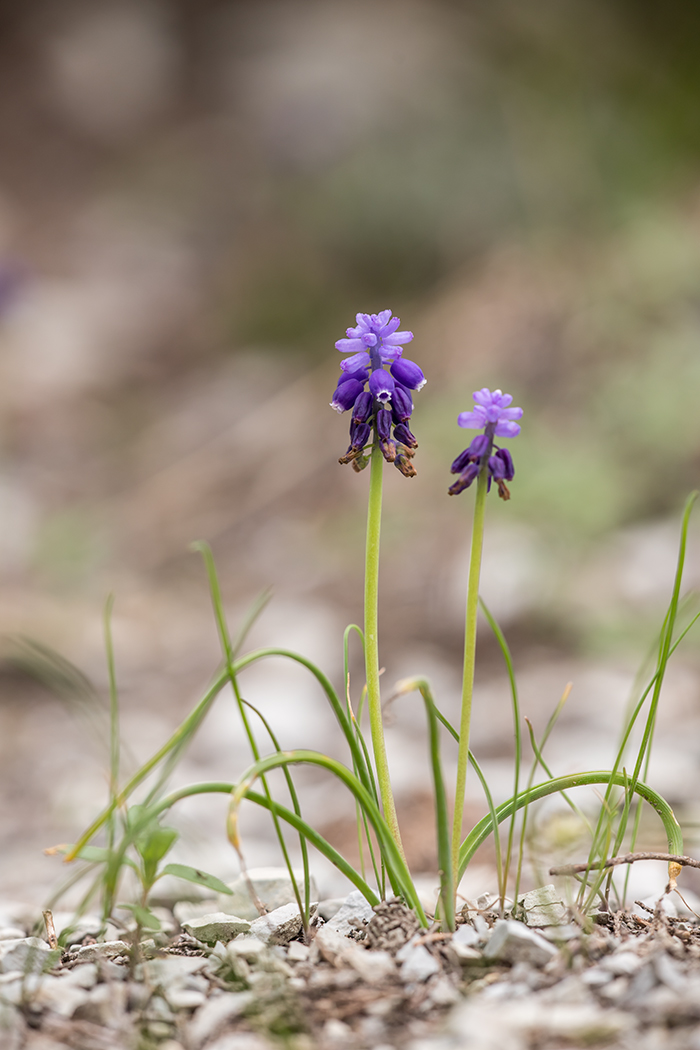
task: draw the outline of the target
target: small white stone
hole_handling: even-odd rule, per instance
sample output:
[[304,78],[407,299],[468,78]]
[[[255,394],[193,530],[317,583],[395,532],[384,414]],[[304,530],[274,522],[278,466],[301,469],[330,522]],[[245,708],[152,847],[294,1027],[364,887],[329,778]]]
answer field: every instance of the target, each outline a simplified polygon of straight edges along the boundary
[[177,956],[173,955],[160,958],[152,959],[145,962],[137,970],[137,978],[141,975],[154,986],[167,987],[176,983],[181,983],[191,975],[206,968],[207,960],[201,957]]
[[551,884],[531,891],[523,895],[518,902],[525,912],[525,920],[528,927],[564,926],[569,920],[569,913],[566,905],[558,894],[554,885]]
[[323,1034],[324,1040],[333,1045],[343,1045],[353,1041],[353,1035],[352,1028],[344,1022],[335,1018],[330,1018],[325,1023],[323,1029]]
[[484,957],[513,963],[520,962],[527,962],[534,966],[544,965],[557,955],[557,949],[541,936],[515,920],[500,920],[496,924],[484,952]]
[[51,949],[47,942],[35,937],[0,941],[0,973],[6,973],[10,971],[17,970],[23,973],[37,973],[50,968],[60,960],[62,953],[61,949]]
[[430,977],[440,972],[440,964],[424,945],[417,945],[410,941],[396,953],[396,961],[401,964],[400,976],[403,983],[423,983]]
[[447,1006],[458,1002],[461,999],[459,993],[447,976],[441,976],[429,987],[429,998],[431,1003],[436,1006]]
[[347,958],[348,963],[362,978],[367,984],[379,984],[397,972],[394,960],[390,953],[386,951],[372,951],[357,947],[355,951],[349,954]]
[[252,992],[225,993],[209,998],[196,1012],[187,1029],[188,1039],[188,1044],[193,1050],[197,1050],[217,1035],[228,1022],[241,1015],[253,999],[253,993]]
[[310,952],[309,946],[303,944],[299,941],[293,941],[289,944],[287,956],[288,960],[294,962],[302,962],[308,960]]
[[89,989],[82,988],[74,982],[70,982],[62,977],[49,977],[44,979],[33,1001],[38,1005],[64,1018],[71,1018],[77,1009],[87,1003],[90,997]]
[[360,891],[356,890],[350,893],[341,907],[333,917],[326,923],[329,927],[346,936],[360,929],[373,918],[374,914],[372,907]]
[[286,944],[300,933],[302,926],[302,918],[296,902],[276,908],[267,914],[256,919],[250,924],[250,934],[266,944]]
[[616,976],[628,976],[636,972],[642,964],[642,957],[631,951],[619,951],[605,958],[600,964],[601,968]]
[[169,1005],[173,1011],[190,1010],[194,1010],[203,1005],[207,998],[202,991],[176,986],[165,990],[165,997]]
[[182,926],[185,931],[196,939],[206,944],[212,945],[219,941],[225,944],[241,933],[247,933],[251,928],[251,921],[223,912],[213,912],[191,920],[182,922]]
[[128,954],[130,950],[130,945],[121,940],[94,943],[82,946],[74,953],[74,957],[81,962],[95,962],[101,959],[114,959]]
[[457,927],[452,937],[451,943],[454,945],[458,944],[470,947],[474,947],[479,943],[480,937],[476,930],[469,923],[465,923]]

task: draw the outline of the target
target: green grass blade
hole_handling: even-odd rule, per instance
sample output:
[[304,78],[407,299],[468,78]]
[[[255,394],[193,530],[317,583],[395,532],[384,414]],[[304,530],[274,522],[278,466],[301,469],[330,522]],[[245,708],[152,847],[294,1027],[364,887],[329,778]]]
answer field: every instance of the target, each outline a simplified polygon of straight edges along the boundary
[[[244,729],[254,759],[257,763],[261,758],[255,736],[247,716],[246,705],[242,697],[234,664],[233,651],[218,578],[212,552],[208,544],[201,541],[193,545],[194,549],[199,550],[203,558],[209,582],[210,592],[226,666]],[[277,816],[273,798],[265,776],[260,777],[264,792],[270,803],[270,811],[275,832],[282,855],[296,898],[300,913],[303,917],[305,935],[308,928],[310,914],[308,858],[304,857],[304,880],[307,891],[303,905],[294,870],[280,822]],[[263,722],[278,751],[280,750],[270,727],[263,718]],[[291,776],[287,775],[288,787],[291,782]],[[294,796],[293,784],[291,790]]]
[[[624,786],[626,778],[621,774],[610,771],[596,771],[563,776],[533,787],[521,793],[517,800],[510,799],[497,807],[496,814],[499,823],[511,816],[513,809],[519,809],[549,795],[577,787],[598,784],[608,784],[611,780],[619,786]],[[681,856],[683,849],[682,832],[670,806],[661,796],[641,781],[637,781],[634,791],[651,804],[661,818],[668,839],[669,853]],[[488,837],[491,831],[492,819],[490,815],[478,822],[461,845],[458,876],[461,877],[475,851]]]
[[[280,803],[276,803],[278,815],[296,831],[304,836],[313,847],[326,858],[360,891],[370,904],[374,906],[379,903],[379,897],[346,859],[311,826],[295,813]],[[219,793],[231,795],[238,785],[228,782],[207,782],[187,786],[171,793],[159,802],[159,810],[166,811],[182,799],[202,794]],[[250,790],[246,795],[247,800],[269,811],[269,804],[264,795]]]
[[271,770],[287,764],[305,763],[320,766],[339,778],[358,800],[365,811],[377,837],[392,884],[416,912],[422,925],[427,925],[426,917],[412,881],[409,870],[394,839],[386,821],[379,811],[373,798],[358,778],[340,762],[318,752],[300,749],[272,755],[253,764],[242,776],[233,794],[229,814],[229,836],[234,845],[237,840],[237,811],[240,803],[258,777]]
[[[310,917],[310,873],[306,840],[304,836],[300,834],[300,850],[302,858],[302,866],[304,882],[304,904],[305,928],[308,928]],[[283,771],[293,808],[297,816],[301,818],[301,811],[297,793],[292,777],[287,767],[283,767]],[[243,700],[244,704],[258,716],[269,735],[273,746],[277,751],[281,751],[279,743],[268,721],[259,710],[248,701]]]

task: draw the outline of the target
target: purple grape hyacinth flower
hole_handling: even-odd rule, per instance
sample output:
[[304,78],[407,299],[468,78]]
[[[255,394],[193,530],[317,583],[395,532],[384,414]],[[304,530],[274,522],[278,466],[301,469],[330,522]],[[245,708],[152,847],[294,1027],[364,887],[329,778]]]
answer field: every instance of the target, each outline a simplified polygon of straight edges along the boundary
[[520,432],[520,425],[514,421],[522,418],[523,410],[518,407],[509,407],[513,400],[511,395],[505,394],[499,389],[492,392],[487,387],[473,393],[475,405],[472,411],[460,413],[457,421],[461,427],[479,429],[484,428],[484,433],[476,436],[468,447],[452,462],[451,473],[461,475],[448,490],[450,495],[458,494],[473,483],[483,469],[487,470],[489,491],[493,480],[497,483],[500,498],[507,500],[511,497],[506,482],[514,478],[514,464],[509,451],[494,444],[494,437],[516,437]]
[[[386,460],[393,463],[405,476],[412,477],[416,473],[411,461],[418,444],[408,427],[413,407],[412,391],[421,389],[427,380],[417,363],[403,358],[403,345],[413,340],[413,333],[399,330],[400,319],[388,309],[376,314],[356,314],[356,327],[347,329],[345,338],[338,340],[335,345],[339,352],[352,355],[341,362],[341,374],[330,406],[340,413],[352,409],[351,444],[340,463],[351,462],[356,471],[362,470],[370,459],[364,448],[369,441],[376,442]],[[362,446],[358,444],[358,437],[366,433],[356,427],[359,421],[370,426],[370,435]],[[394,428],[393,439],[390,432],[392,424]]]

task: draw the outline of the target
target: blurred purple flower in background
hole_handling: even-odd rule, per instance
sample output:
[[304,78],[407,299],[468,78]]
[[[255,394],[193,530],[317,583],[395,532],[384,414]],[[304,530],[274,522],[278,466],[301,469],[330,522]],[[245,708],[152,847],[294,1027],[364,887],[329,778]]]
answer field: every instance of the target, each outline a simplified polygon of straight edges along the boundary
[[411,461],[417,446],[416,439],[407,426],[413,409],[412,391],[421,389],[427,382],[420,367],[412,361],[403,358],[402,346],[413,339],[413,332],[398,331],[400,320],[389,309],[376,314],[356,314],[356,327],[347,329],[345,338],[338,340],[335,345],[339,352],[352,355],[341,362],[341,374],[330,405],[340,413],[353,409],[350,433],[351,443],[341,463],[352,462],[355,471],[363,470],[370,458],[365,451],[373,430],[384,458],[395,465],[405,476],[412,477],[416,472]]
[[470,486],[485,465],[488,472],[488,490],[493,480],[497,484],[500,497],[507,501],[511,496],[506,483],[514,478],[514,466],[510,451],[494,445],[494,437],[516,437],[520,432],[520,425],[514,421],[523,416],[523,408],[515,407],[511,408],[512,396],[498,389],[492,392],[487,387],[473,393],[474,410],[458,414],[458,423],[461,427],[477,429],[484,428],[484,433],[476,436],[468,447],[452,462],[451,473],[460,475],[458,479],[448,490],[450,495],[457,494]]

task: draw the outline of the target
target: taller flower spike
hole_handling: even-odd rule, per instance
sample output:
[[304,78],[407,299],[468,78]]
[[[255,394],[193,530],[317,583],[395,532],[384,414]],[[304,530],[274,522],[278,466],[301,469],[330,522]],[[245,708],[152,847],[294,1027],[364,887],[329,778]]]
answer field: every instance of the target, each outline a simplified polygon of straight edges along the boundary
[[505,394],[499,389],[492,392],[487,387],[473,393],[474,410],[460,413],[457,421],[461,427],[477,429],[484,428],[484,433],[476,436],[468,447],[452,462],[451,473],[460,475],[448,490],[450,495],[457,494],[470,486],[484,468],[488,473],[488,488],[495,480],[501,499],[508,500],[511,495],[505,482],[514,478],[514,466],[510,451],[494,444],[494,437],[516,437],[520,432],[520,425],[514,421],[523,416],[522,408],[510,406],[513,400],[511,395]]
[[[369,460],[367,445],[377,445],[388,462],[392,462],[406,476],[415,476],[415,470],[410,461],[418,444],[407,426],[413,409],[411,391],[421,390],[427,380],[418,365],[402,357],[404,345],[414,339],[411,331],[398,331],[400,322],[389,309],[376,314],[356,314],[356,327],[347,329],[345,337],[334,344],[341,353],[351,355],[341,362],[341,374],[330,406],[340,413],[352,409],[351,444],[341,463],[351,462],[355,470],[362,470]],[[366,424],[367,430],[357,427],[358,423]],[[363,446],[357,442],[366,436]]]

